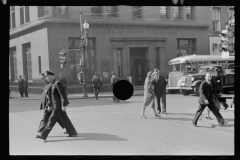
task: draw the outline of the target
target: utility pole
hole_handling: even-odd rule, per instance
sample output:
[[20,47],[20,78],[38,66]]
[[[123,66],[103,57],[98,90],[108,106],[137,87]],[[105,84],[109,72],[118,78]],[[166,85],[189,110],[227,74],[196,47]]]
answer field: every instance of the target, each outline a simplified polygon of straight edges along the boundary
[[87,43],[87,40],[84,41],[84,39],[88,38],[85,36],[83,36],[83,30],[82,15],[82,8],[80,5],[79,9],[80,19],[80,57],[81,55],[80,63],[82,58],[82,64],[81,62],[82,67],[83,79],[83,96],[81,97],[88,97],[87,93],[86,78],[86,63],[85,58],[86,60],[85,54],[87,46],[85,43]]

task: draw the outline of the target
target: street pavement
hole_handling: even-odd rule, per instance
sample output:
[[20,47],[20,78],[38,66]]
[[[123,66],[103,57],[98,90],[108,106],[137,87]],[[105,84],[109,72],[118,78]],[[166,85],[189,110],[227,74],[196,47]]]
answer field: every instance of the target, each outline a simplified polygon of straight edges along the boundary
[[[42,113],[39,109],[39,100],[30,99],[25,101],[18,98],[9,98],[9,131],[10,155],[234,155],[234,110],[221,110],[222,116],[229,121],[228,125],[224,127],[220,127],[217,123],[215,116],[211,113],[211,117],[215,120],[206,120],[206,108],[198,122],[198,127],[193,127],[191,124],[193,118],[198,107],[197,97],[193,95],[185,96],[178,94],[167,94],[167,115],[162,115],[161,118],[155,118],[153,111],[150,107],[146,107],[146,113],[147,119],[140,118],[143,101],[143,96],[134,96],[128,100],[118,103],[114,103],[111,98],[89,99],[70,99],[70,104],[67,108],[67,113],[78,133],[78,137],[66,137],[67,135],[62,133],[66,130],[63,130],[57,123],[50,133],[45,143],[41,140],[35,138],[40,121],[42,117]],[[230,106],[231,100],[226,100]]]

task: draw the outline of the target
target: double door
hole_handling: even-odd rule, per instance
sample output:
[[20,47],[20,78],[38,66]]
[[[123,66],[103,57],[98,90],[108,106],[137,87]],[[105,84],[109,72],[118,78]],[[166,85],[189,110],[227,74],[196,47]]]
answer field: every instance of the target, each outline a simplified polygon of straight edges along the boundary
[[137,85],[143,85],[146,77],[147,67],[147,60],[141,59],[131,59],[131,71],[133,78],[134,84]]

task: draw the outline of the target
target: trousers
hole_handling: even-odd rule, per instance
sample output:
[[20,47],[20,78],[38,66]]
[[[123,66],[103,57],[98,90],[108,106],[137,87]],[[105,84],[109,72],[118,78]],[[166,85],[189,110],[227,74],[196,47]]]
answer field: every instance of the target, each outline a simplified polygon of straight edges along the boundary
[[197,125],[197,122],[202,113],[206,107],[207,105],[208,107],[212,112],[215,116],[219,124],[219,125],[223,125],[221,124],[225,121],[224,120],[222,116],[219,112],[218,108],[213,104],[215,103],[208,103],[210,104],[206,105],[199,104],[198,110],[197,110],[193,120],[192,123],[192,124]]
[[96,100],[97,98],[98,100],[98,96],[100,88],[101,87],[93,87],[94,92]]
[[41,133],[41,137],[42,137],[46,139],[48,136],[52,129],[55,125],[59,118],[61,118],[65,128],[66,128],[67,131],[69,135],[77,134],[77,133],[68,116],[67,117],[67,113],[62,111],[61,109],[53,109],[53,111],[52,111],[47,123],[45,127]]
[[158,95],[160,94],[156,95],[157,105],[157,110],[160,112],[166,112],[166,93],[162,93],[164,94]]

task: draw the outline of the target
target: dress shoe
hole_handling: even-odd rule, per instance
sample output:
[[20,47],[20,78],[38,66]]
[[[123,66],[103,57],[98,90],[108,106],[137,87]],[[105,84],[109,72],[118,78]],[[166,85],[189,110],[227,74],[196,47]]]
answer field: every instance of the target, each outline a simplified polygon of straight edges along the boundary
[[78,135],[76,134],[72,134],[70,135],[66,137],[74,137]]
[[44,140],[45,143],[46,139],[47,138],[44,138],[41,136],[37,135],[36,138],[38,138]]
[[160,118],[161,116],[157,114],[155,116],[156,118]]
[[223,126],[222,127],[227,125],[228,123],[228,121],[224,120],[224,122],[219,126]]
[[192,124],[193,127],[198,127],[197,124]]
[[167,115],[167,113],[165,112],[163,112],[161,113]]
[[65,133],[64,131],[64,134],[68,134],[67,130]]
[[41,138],[41,136],[37,135],[36,138]]

